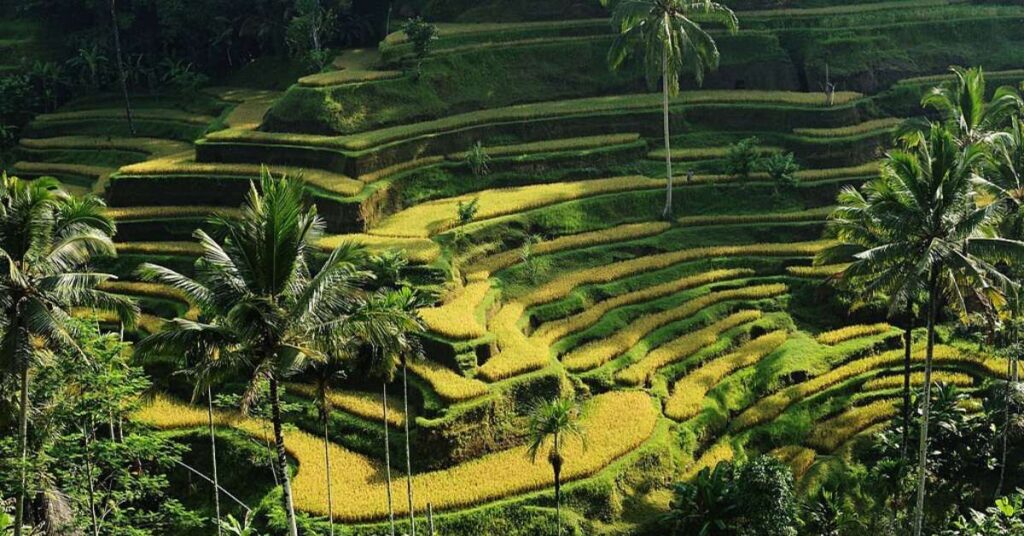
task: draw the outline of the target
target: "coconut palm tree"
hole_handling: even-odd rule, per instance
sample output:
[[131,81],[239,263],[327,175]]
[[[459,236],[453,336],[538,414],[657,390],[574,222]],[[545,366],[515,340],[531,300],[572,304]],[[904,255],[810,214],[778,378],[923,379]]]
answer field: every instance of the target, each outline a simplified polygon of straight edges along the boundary
[[154,335],[147,343],[153,351],[164,354],[195,346],[195,339],[206,339],[222,349],[217,367],[246,374],[247,386],[242,398],[242,410],[247,413],[264,385],[268,385],[277,466],[282,476],[283,500],[291,536],[298,535],[285,447],[281,409],[281,381],[302,368],[309,361],[321,361],[351,340],[350,320],[364,301],[356,287],[359,282],[353,259],[360,256],[358,247],[346,244],[332,251],[315,270],[311,252],[325,225],[314,207],[305,208],[301,183],[287,178],[276,179],[263,167],[258,187],[253,184],[238,221],[220,220],[216,223],[225,238],[220,242],[201,230],[194,232],[203,250],[193,278],[150,263],[139,269],[145,279],[168,284],[183,293],[209,320],[173,319],[168,329]]
[[[857,266],[871,261],[855,257],[860,253],[891,242],[894,238],[876,213],[878,209],[874,202],[881,198],[875,191],[884,184],[881,179],[865,184],[862,190],[849,186],[843,188],[837,199],[838,205],[828,219],[827,234],[837,242],[816,255],[815,264],[826,265],[848,261],[852,256],[854,269],[840,271],[831,281],[858,294],[858,301],[854,306],[860,306],[877,299],[886,300],[887,296],[879,296],[875,287],[876,279],[885,275],[870,268]],[[895,295],[895,299],[890,305],[890,316],[902,316],[904,323],[903,329],[904,349],[901,460],[906,461],[909,453],[911,427],[911,389],[912,339],[915,316],[915,305],[920,303],[920,293],[909,292]]]
[[334,382],[345,377],[345,363],[333,355],[324,361],[315,363],[313,367],[314,389],[314,404],[318,411],[323,428],[324,454],[326,471],[325,480],[327,495],[329,530],[329,535],[334,536],[333,493],[329,430],[332,407],[331,400],[331,392]]
[[28,182],[3,174],[0,180],[0,256],[6,266],[0,275],[0,334],[0,374],[17,379],[19,389],[18,444],[21,458],[20,483],[15,505],[14,536],[20,536],[24,526],[27,477],[25,465],[28,449],[29,384],[39,353],[33,346],[41,343],[53,349],[77,349],[77,329],[71,319],[71,307],[85,307],[113,311],[127,325],[132,325],[139,310],[131,300],[96,289],[99,285],[114,276],[88,271],[87,265],[95,256],[116,254],[111,237],[115,231],[114,223],[103,214],[104,204],[94,197],[75,198],[64,192],[56,180],[46,178]]
[[967,69],[955,66],[950,69],[954,76],[953,80],[932,89],[922,99],[922,106],[933,109],[942,116],[942,121],[946,127],[963,146],[991,141],[992,136],[1007,126],[1012,115],[1019,112],[1024,104],[1016,89],[1010,86],[997,88],[991,100],[987,100],[986,83],[984,73],[981,67]]
[[994,202],[1004,202],[1007,213],[1001,225],[1002,235],[1018,239],[1024,239],[1024,120],[1019,116],[1013,116],[1010,121],[1008,128],[991,136],[989,145],[989,159],[985,173],[974,180],[978,188],[992,197]]
[[661,80],[663,123],[667,183],[666,200],[663,216],[668,220],[672,215],[673,176],[670,138],[669,99],[678,95],[680,76],[691,73],[698,85],[702,85],[705,71],[717,69],[719,61],[719,52],[713,38],[699,25],[704,22],[723,24],[730,32],[738,31],[738,19],[728,7],[710,0],[601,0],[603,6],[614,5],[611,21],[617,35],[609,52],[609,62],[613,70],[618,68],[634,55],[641,56],[647,81],[652,88]]
[[561,534],[561,472],[564,465],[564,448],[567,439],[577,438],[586,449],[585,433],[579,423],[579,409],[574,400],[563,398],[556,398],[539,405],[531,414],[527,435],[529,443],[528,453],[534,463],[550,438],[551,446],[548,452],[548,460],[553,469],[556,501],[556,518],[558,534]]
[[857,254],[855,262],[846,270],[849,278],[867,278],[872,271],[881,274],[871,278],[865,290],[890,297],[890,305],[904,304],[923,289],[927,297],[927,333],[922,421],[918,449],[918,467],[914,535],[920,536],[923,524],[932,366],[935,342],[935,325],[943,297],[955,310],[964,311],[971,305],[989,306],[999,300],[999,294],[1016,285],[993,264],[999,260],[1024,261],[1024,242],[997,237],[995,231],[1004,211],[1000,204],[978,205],[972,180],[984,157],[984,150],[977,144],[961,146],[952,133],[936,123],[920,134],[910,147],[888,153],[881,177],[864,188],[872,206],[872,216],[883,231],[884,242]]

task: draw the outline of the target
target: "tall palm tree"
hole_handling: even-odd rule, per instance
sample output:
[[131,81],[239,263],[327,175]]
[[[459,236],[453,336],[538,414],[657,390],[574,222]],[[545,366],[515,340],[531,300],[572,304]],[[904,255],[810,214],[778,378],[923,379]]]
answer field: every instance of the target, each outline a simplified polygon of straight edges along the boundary
[[567,439],[576,437],[586,448],[586,441],[584,431],[579,423],[579,408],[573,400],[564,398],[556,398],[539,405],[531,414],[528,430],[529,449],[528,453],[534,463],[542,449],[551,439],[551,446],[548,452],[548,460],[553,469],[556,501],[556,518],[558,534],[561,534],[561,473],[565,460],[563,451]]
[[17,377],[19,388],[18,440],[21,459],[20,482],[15,508],[14,535],[20,536],[24,526],[27,477],[25,465],[28,449],[29,383],[38,353],[33,346],[38,341],[54,349],[77,349],[77,329],[71,320],[70,307],[88,307],[114,311],[128,325],[132,325],[139,310],[130,300],[98,290],[99,285],[114,276],[88,271],[87,265],[94,256],[116,254],[111,237],[115,231],[114,223],[103,214],[104,204],[94,197],[74,198],[63,191],[56,180],[46,178],[28,182],[3,174],[0,180],[0,257],[6,266],[0,273],[0,331],[0,374]]
[[663,216],[668,220],[672,215],[673,176],[671,152],[669,99],[679,94],[679,79],[684,74],[691,74],[698,85],[702,85],[705,71],[717,69],[719,62],[719,52],[713,38],[701,27],[700,22],[712,22],[722,24],[732,33],[738,31],[738,19],[728,7],[710,0],[600,0],[603,6],[613,5],[612,25],[617,34],[609,52],[609,62],[613,70],[618,68],[635,54],[641,56],[647,81],[652,88],[661,80],[663,123],[667,183],[666,200]]
[[1003,202],[1006,206],[1007,214],[1002,223],[1001,230],[1004,235],[1018,239],[1024,239],[1024,120],[1019,116],[1013,116],[1007,129],[991,135],[989,146],[989,157],[986,172],[975,180],[979,189],[991,196],[993,202]]
[[390,443],[388,417],[388,384],[394,381],[398,366],[399,354],[392,348],[379,348],[371,353],[372,359],[370,366],[370,374],[380,379],[382,387],[382,401],[384,444],[384,462],[386,485],[386,498],[391,536],[396,536],[396,528],[393,505],[391,465],[390,460]]
[[291,536],[298,535],[285,447],[281,409],[281,381],[311,360],[320,362],[351,339],[349,320],[364,301],[355,289],[359,281],[353,259],[361,255],[357,246],[344,245],[331,252],[314,270],[313,245],[325,227],[314,207],[305,208],[301,183],[287,178],[276,179],[263,167],[258,188],[254,183],[237,221],[220,220],[216,222],[225,237],[221,243],[200,229],[194,233],[204,251],[197,263],[194,279],[158,265],[145,264],[139,271],[145,279],[165,283],[185,294],[211,320],[201,321],[177,318],[146,342],[152,352],[169,353],[194,346],[198,338],[225,349],[217,360],[218,367],[246,373],[248,384],[242,399],[242,410],[247,413],[263,385],[268,384],[277,465],[282,476],[283,500]]
[[[881,198],[876,190],[884,184],[880,179],[867,183],[861,190],[851,186],[843,187],[837,199],[837,207],[829,217],[827,232],[836,242],[818,254],[814,264],[825,265],[844,262],[854,256],[855,264],[869,262],[862,259],[856,259],[856,255],[891,242],[894,238],[875,212],[879,209],[874,203]],[[903,334],[904,344],[901,461],[906,462],[909,452],[911,428],[911,389],[912,339],[915,315],[914,311],[920,293],[908,292],[895,295],[895,299],[890,305],[890,316],[899,315],[904,319]],[[856,267],[852,270],[843,270],[832,281],[859,294],[857,307],[876,299],[889,299],[885,296],[879,296],[875,284],[877,278],[884,277],[884,273]]]
[[927,333],[922,421],[918,449],[918,466],[914,534],[920,536],[923,523],[932,368],[935,340],[935,325],[943,297],[955,310],[964,311],[972,304],[992,305],[998,294],[1015,285],[993,263],[999,260],[1024,260],[1024,242],[996,237],[995,230],[1004,211],[999,204],[978,205],[972,180],[984,157],[984,150],[977,144],[961,146],[952,133],[937,123],[928,127],[910,147],[888,153],[880,178],[873,181],[864,189],[873,206],[872,215],[883,230],[884,242],[858,254],[847,272],[851,278],[867,278],[872,271],[881,275],[871,278],[865,290],[888,296],[892,305],[904,304],[923,288],[927,298]]
[[1016,90],[1010,86],[997,87],[991,100],[987,100],[986,83],[984,73],[981,67],[967,69],[955,66],[950,69],[954,76],[953,80],[932,89],[922,99],[922,106],[933,109],[942,116],[942,121],[962,146],[988,142],[994,134],[1006,127],[1012,115],[1020,111],[1024,103]]
[[345,363],[333,355],[324,361],[315,363],[313,367],[314,387],[314,402],[319,414],[323,428],[324,454],[326,473],[325,480],[327,494],[329,529],[329,535],[334,536],[333,492],[329,429],[332,408],[331,399],[331,392],[334,382],[345,377]]

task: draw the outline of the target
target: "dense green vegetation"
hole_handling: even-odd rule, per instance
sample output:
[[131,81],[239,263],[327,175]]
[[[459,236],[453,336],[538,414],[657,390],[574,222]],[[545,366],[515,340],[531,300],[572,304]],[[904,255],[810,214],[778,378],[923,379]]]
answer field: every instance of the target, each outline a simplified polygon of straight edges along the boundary
[[987,536],[1024,533],[1024,392],[1019,381],[1020,277],[1024,263],[1024,71],[1019,59],[1024,6],[1009,0],[737,0],[718,3],[675,0],[228,0],[0,1],[0,253],[10,268],[0,273],[0,536],[39,534],[223,535],[572,535]]

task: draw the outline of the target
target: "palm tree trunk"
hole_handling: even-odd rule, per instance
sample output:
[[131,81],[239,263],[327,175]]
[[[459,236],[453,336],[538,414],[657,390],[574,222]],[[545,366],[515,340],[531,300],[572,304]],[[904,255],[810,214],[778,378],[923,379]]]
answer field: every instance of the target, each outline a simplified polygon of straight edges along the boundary
[[110,10],[112,30],[114,39],[116,60],[120,77],[120,83],[125,104],[126,117],[131,135],[135,137],[136,131],[133,119],[133,113],[127,83],[127,73],[123,61],[121,44],[116,11],[116,0],[110,0],[109,4]]
[[218,536],[221,536],[223,530],[221,517],[220,494],[220,490],[218,473],[216,439],[214,425],[212,398],[212,390],[209,386],[207,389],[208,405],[208,421],[210,442],[211,446],[212,468],[212,475],[214,487],[214,498],[216,519]]
[[100,535],[96,510],[95,487],[93,479],[90,446],[90,440],[92,432],[91,418],[90,421],[90,427],[84,431],[85,462],[86,464],[86,475],[88,483],[88,500],[91,520],[91,524],[94,536]]
[[910,439],[911,395],[910,387],[911,373],[912,345],[912,307],[908,301],[906,325],[904,331],[904,367],[902,420],[903,424],[901,454],[901,463],[905,468],[909,451]]
[[[407,363],[407,359],[403,359],[403,391],[405,420],[404,418],[405,434],[406,468],[407,474],[407,494],[411,532],[411,536],[416,536],[415,515],[413,496],[413,490],[411,476],[411,461],[410,438],[409,415],[408,404]],[[386,421],[384,426],[387,427]]]
[[21,463],[20,468],[20,487],[16,504],[14,527],[14,536],[21,536],[24,522],[26,488],[27,482],[27,456],[28,386],[28,363],[24,363],[21,371],[19,421],[19,443]]
[[561,485],[560,481],[561,463],[561,459],[558,455],[559,451],[559,437],[557,433],[554,435],[553,446],[553,452],[556,453],[556,461],[553,465],[555,489],[556,507],[556,519],[557,535],[561,536],[562,532],[561,511],[560,507],[561,503]]
[[927,340],[924,379],[923,405],[918,454],[918,475],[913,536],[921,536],[923,529],[927,468],[928,426],[929,428],[932,366],[935,340],[935,325],[937,313],[938,289],[937,281],[939,273],[933,267],[929,276],[929,299],[927,325]]
[[391,536],[395,536],[396,534],[393,506],[390,459],[389,431],[388,418],[387,391],[387,383],[385,379],[382,383],[383,386],[382,393],[384,432],[384,446],[387,493],[387,503],[389,520],[390,524]]
[[[1002,437],[1000,471],[1000,477],[995,492],[995,496],[997,499],[1001,496],[1003,487],[1005,482],[1005,475],[1007,462],[1008,440],[1010,422],[1011,400],[1012,385],[1015,380],[1015,373],[1014,358],[1012,355],[1008,362],[1004,406],[1004,427],[1002,433]],[[1010,322],[1014,333],[1014,349],[1018,348],[1018,336],[1016,320],[1016,315],[1012,315]]]
[[324,449],[326,469],[327,474],[326,479],[328,506],[329,530],[329,535],[334,536],[333,495],[332,476],[331,461],[329,445],[329,413],[325,410],[323,413],[324,435]]
[[670,139],[669,91],[669,82],[668,55],[667,50],[663,52],[663,119],[666,171],[667,175],[666,202],[663,212],[663,218],[667,220],[671,219],[673,212],[673,182],[672,159]]
[[283,423],[281,413],[279,388],[277,378],[273,376],[269,380],[272,409],[272,420],[277,457],[277,462],[281,471],[281,478],[283,490],[283,502],[288,518],[289,536],[298,536],[297,525],[293,501],[290,476],[288,470],[286,453],[283,432]]

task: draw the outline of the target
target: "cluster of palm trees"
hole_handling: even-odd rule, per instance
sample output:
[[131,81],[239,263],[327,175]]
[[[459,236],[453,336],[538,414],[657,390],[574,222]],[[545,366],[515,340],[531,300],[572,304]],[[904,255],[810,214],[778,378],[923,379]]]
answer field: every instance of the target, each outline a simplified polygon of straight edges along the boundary
[[982,69],[953,68],[953,81],[929,92],[921,101],[932,117],[907,123],[900,133],[898,147],[887,154],[880,176],[857,189],[848,186],[839,195],[839,206],[830,219],[829,229],[838,242],[816,259],[822,264],[855,259],[837,278],[857,290],[863,300],[885,299],[892,315],[906,317],[904,380],[904,454],[909,446],[909,383],[913,312],[918,305],[924,308],[926,335],[922,421],[918,441],[916,502],[913,518],[913,535],[922,534],[925,503],[932,368],[936,324],[944,305],[962,314],[971,309],[982,311],[994,321],[1018,311],[1019,270],[1024,262],[1024,235],[1020,234],[1024,191],[1024,136],[1021,131],[1024,104],[1015,89],[1003,86],[989,100]]
[[[363,248],[346,243],[322,258],[312,255],[323,225],[314,208],[305,206],[300,182],[274,178],[264,168],[258,185],[254,183],[239,219],[215,221],[217,239],[201,230],[194,233],[203,250],[192,277],[151,263],[139,268],[142,279],[171,286],[187,298],[194,313],[173,320],[135,346],[138,358],[173,360],[195,385],[196,398],[204,398],[209,411],[218,529],[220,512],[213,413],[214,387],[229,382],[244,382],[241,407],[246,412],[268,390],[275,447],[275,472],[280,475],[290,535],[298,535],[285,449],[281,400],[283,379],[307,370],[315,384],[315,399],[324,428],[325,454],[329,466],[330,392],[337,379],[358,366],[378,373],[384,380],[385,430],[387,405],[386,388],[400,364],[405,377],[409,360],[421,354],[414,335],[422,329],[415,310],[423,305],[412,288],[374,285],[373,261]],[[45,347],[66,352],[77,348],[72,316],[74,307],[114,311],[126,327],[132,327],[139,308],[128,298],[97,290],[111,275],[88,271],[93,258],[116,254],[111,238],[116,229],[98,199],[69,197],[54,180],[23,181],[4,175],[0,187],[0,256],[8,267],[0,273],[0,361],[3,383],[18,386],[20,457],[27,458],[31,409],[29,384],[39,351]],[[22,463],[21,484],[15,504],[15,536],[20,536],[24,522],[27,473]],[[406,418],[406,444],[410,522],[414,519]],[[408,384],[404,381],[406,411],[408,415]]]

